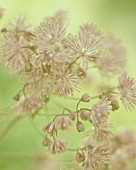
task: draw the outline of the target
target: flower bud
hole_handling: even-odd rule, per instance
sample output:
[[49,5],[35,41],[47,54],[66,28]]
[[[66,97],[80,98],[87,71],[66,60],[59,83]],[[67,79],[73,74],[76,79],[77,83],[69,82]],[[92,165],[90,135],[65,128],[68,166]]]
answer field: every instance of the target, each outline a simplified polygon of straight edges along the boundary
[[79,163],[84,161],[85,160],[85,156],[82,150],[77,150],[76,157],[76,161]]
[[70,112],[69,114],[69,118],[74,121],[76,117],[76,112]]
[[51,140],[46,136],[43,141],[42,144],[44,146],[50,146],[51,142]]
[[89,117],[90,116],[89,112],[84,109],[80,111],[80,117],[81,119],[86,121]]
[[81,121],[78,121],[76,125],[77,131],[80,132],[84,131],[85,129],[85,127]]
[[13,95],[13,99],[16,101],[19,101],[20,97],[20,94],[18,93],[14,96]]
[[81,97],[81,101],[84,102],[89,102],[91,98],[88,93],[86,93]]
[[112,111],[118,110],[119,109],[119,105],[116,99],[112,98],[111,100],[110,98],[112,109]]

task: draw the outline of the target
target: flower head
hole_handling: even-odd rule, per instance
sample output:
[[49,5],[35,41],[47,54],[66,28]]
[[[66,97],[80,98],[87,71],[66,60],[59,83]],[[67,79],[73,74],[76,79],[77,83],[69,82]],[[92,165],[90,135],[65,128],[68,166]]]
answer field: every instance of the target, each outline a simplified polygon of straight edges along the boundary
[[107,119],[110,111],[111,111],[111,108],[110,101],[108,101],[105,97],[101,99],[92,107],[91,112],[90,111],[91,116],[94,126],[98,127],[106,124],[107,123]]
[[42,98],[38,97],[34,95],[27,95],[29,96],[24,97],[26,96],[22,96],[19,100],[20,101],[16,101],[15,105],[11,108],[20,115],[26,115],[34,113],[37,109],[41,108],[43,104],[43,102]]
[[78,35],[74,36],[70,34],[66,40],[66,43],[65,43],[72,52],[76,57],[80,57],[83,68],[84,67],[88,68],[88,65],[91,60],[102,51],[103,47],[103,35],[101,31],[98,27],[97,25],[93,24],[88,24],[81,26],[79,30]]
[[68,143],[67,142],[56,139],[54,139],[53,143],[50,145],[49,150],[50,153],[55,154],[64,152],[67,148]]
[[131,110],[134,106],[135,104],[136,106],[136,82],[134,78],[132,78],[125,73],[123,73],[120,78],[119,81],[119,90],[122,102],[126,109],[127,110]]
[[103,146],[98,146],[94,147],[90,146],[86,146],[84,149],[82,155],[83,153],[82,158],[84,158],[83,162],[81,159],[80,164],[81,165],[82,165],[85,170],[94,170],[99,169],[99,170],[103,167],[105,167],[105,165],[109,163],[109,149]]
[[67,129],[71,126],[71,122],[68,116],[69,115],[62,115],[64,114],[61,115],[56,117],[54,122],[56,129],[59,129],[63,130]]

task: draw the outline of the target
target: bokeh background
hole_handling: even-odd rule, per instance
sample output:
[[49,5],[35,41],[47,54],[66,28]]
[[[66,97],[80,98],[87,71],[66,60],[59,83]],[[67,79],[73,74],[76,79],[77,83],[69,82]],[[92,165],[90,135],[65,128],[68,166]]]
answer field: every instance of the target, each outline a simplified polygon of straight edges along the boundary
[[[89,22],[93,22],[98,24],[102,28],[104,32],[110,33],[110,32],[114,33],[121,38],[123,42],[127,49],[128,57],[128,64],[127,69],[130,74],[136,77],[136,8],[136,1],[134,0],[65,0],[0,0],[0,5],[5,9],[4,16],[0,22],[0,29],[10,21],[8,20],[12,20],[19,14],[25,14],[27,17],[30,24],[34,27],[40,23],[45,16],[49,16],[53,14],[56,10],[60,9],[67,10],[69,18],[69,22],[68,31],[72,33],[76,33],[80,25]],[[25,118],[23,120],[19,120],[15,123],[14,127],[7,127],[10,129],[8,134],[5,138],[5,140],[0,143],[0,170],[43,170],[50,169],[54,170],[61,169],[76,169],[76,165],[71,161],[72,157],[72,153],[63,154],[60,156],[55,156],[51,157],[48,153],[47,155],[45,148],[41,145],[42,139],[38,134],[29,119]],[[12,101],[12,97],[23,85],[18,81],[18,77],[10,74],[2,63],[0,66],[0,111],[7,111],[7,108],[11,105]],[[136,131],[136,109],[132,112],[126,112],[122,105],[120,106],[120,110],[113,113],[110,117],[114,125],[114,131],[119,127],[124,126],[133,127]],[[74,131],[69,131],[63,134],[64,138],[70,139],[72,147],[76,146],[79,142],[79,138],[85,135],[80,134],[75,135]],[[15,115],[0,114],[0,129],[1,135],[3,129],[15,118]],[[49,103],[45,111],[53,113],[58,113],[62,110],[54,103],[58,102],[62,105],[62,100],[56,101],[59,99],[53,99],[53,102],[49,102]],[[37,125],[38,129],[42,129],[42,128],[46,121],[45,117],[39,117],[35,120]],[[71,107],[73,106],[70,101],[64,102]],[[67,164],[63,164],[62,158],[67,159]],[[93,94],[90,88],[89,91]]]

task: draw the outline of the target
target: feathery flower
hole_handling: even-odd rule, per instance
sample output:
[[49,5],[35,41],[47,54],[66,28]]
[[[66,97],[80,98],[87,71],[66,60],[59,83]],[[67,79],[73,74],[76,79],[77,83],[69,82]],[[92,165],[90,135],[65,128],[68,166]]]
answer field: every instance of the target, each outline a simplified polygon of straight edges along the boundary
[[82,165],[85,170],[101,170],[101,168],[105,167],[105,165],[109,163],[109,149],[103,146],[98,146],[94,147],[90,146],[88,146],[83,150],[84,154],[84,158],[86,158],[79,164]]
[[55,80],[56,88],[55,86],[56,92],[57,94],[62,96],[73,95],[73,90],[78,90],[78,86],[77,85],[78,81],[78,77],[71,72],[70,70],[67,71],[63,70],[65,71],[60,71],[57,73],[56,74],[56,82]]
[[35,111],[42,107],[43,103],[43,100],[39,97],[33,95],[29,95],[25,97],[23,96],[21,97],[19,101],[17,101],[13,107],[11,108],[20,115],[26,115],[34,113]]
[[104,51],[96,60],[96,65],[100,71],[100,73],[104,76],[111,76],[115,74],[121,73],[124,69],[126,64],[126,50],[123,46],[121,40],[116,37],[113,35],[107,35],[109,36],[105,37],[105,42],[104,46],[105,50]]
[[64,114],[61,115],[56,117],[54,122],[56,130],[57,129],[59,129],[64,130],[70,128],[71,124],[71,122],[68,116],[66,115],[62,115]]
[[8,29],[16,32],[17,33],[24,32],[24,33],[29,31],[30,25],[27,23],[26,18],[26,17],[22,15],[23,16],[19,16],[15,19],[16,20],[10,23],[9,24]]
[[61,153],[65,151],[66,151],[68,143],[64,141],[56,139],[54,139],[54,141],[49,148],[49,152],[53,154]]
[[66,13],[64,11],[60,11],[56,13],[55,12],[54,16],[46,18],[45,21],[44,21],[40,24],[41,25],[37,27],[34,32],[35,38],[33,39],[33,43],[41,49],[44,50],[45,48],[46,47],[54,44],[59,41],[64,37],[66,29],[65,21],[66,19]]
[[48,134],[46,135],[50,134],[48,135],[53,136],[57,134],[57,133],[54,122],[50,122],[48,123],[44,126],[42,130]]
[[39,94],[41,96],[48,96],[50,92],[53,92],[53,87],[54,83],[53,78],[52,79],[48,73],[44,73],[43,71],[39,69],[36,69],[31,72],[28,72],[22,73],[22,77],[20,78],[24,81],[22,82],[28,83],[27,89],[32,90],[37,94]]
[[123,73],[119,79],[119,87],[118,87],[121,98],[123,104],[126,109],[126,110],[130,110],[135,107],[133,106],[136,105],[136,83],[135,79],[130,77],[130,76],[127,75],[127,73]]
[[68,37],[65,41],[66,46],[72,51],[74,57],[74,54],[76,58],[80,57],[81,65],[84,67],[88,68],[88,65],[90,61],[94,59],[94,57],[100,53],[102,51],[103,47],[103,35],[101,31],[97,26],[98,25],[92,24],[88,24],[81,26],[79,30],[78,35],[74,36],[70,34]]
[[7,66],[11,71],[17,73],[15,72],[19,72],[25,69],[26,65],[30,65],[30,64],[28,60],[30,54],[28,49],[26,48],[21,48],[28,42],[22,37],[18,36],[14,33],[6,33],[3,38],[3,43],[1,49],[1,59],[5,61],[7,65]]
[[104,97],[105,98],[100,99],[92,108],[90,113],[91,119],[92,117],[93,124],[95,127],[99,127],[106,124],[107,122],[108,117],[109,113],[110,112],[112,108],[110,104],[110,101],[106,100],[108,99]]

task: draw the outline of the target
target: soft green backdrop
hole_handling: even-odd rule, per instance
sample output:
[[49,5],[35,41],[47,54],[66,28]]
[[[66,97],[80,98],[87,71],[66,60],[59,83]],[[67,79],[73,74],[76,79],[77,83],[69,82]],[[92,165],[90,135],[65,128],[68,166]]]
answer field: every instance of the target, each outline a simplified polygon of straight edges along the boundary
[[[136,51],[136,1],[134,0],[68,0],[5,0],[0,0],[0,4],[5,10],[5,14],[2,20],[0,20],[0,27],[4,26],[10,19],[14,19],[18,14],[25,14],[32,26],[36,26],[44,17],[52,14],[55,10],[62,9],[68,11],[69,17],[69,24],[68,31],[75,33],[80,25],[89,22],[94,22],[98,24],[105,32],[112,32],[118,35],[123,41],[127,49],[128,55],[128,70],[130,74],[136,77]],[[41,145],[42,138],[37,134],[30,122],[26,117],[25,119],[18,122],[14,128],[6,138],[0,145],[0,170],[42,170],[51,169],[56,170],[58,169],[52,166],[56,166],[56,159],[55,157],[51,159],[51,163],[42,158],[41,152],[44,153],[44,149]],[[22,84],[18,82],[17,77],[9,74],[3,65],[0,65],[0,110],[5,109],[12,103],[12,97]],[[123,125],[135,128],[136,130],[136,109],[132,112],[126,112],[122,105],[121,109],[111,115],[111,119],[114,123],[115,128]],[[2,129],[13,119],[13,115],[11,116],[0,116],[0,129]],[[64,136],[72,141],[71,146],[75,146],[78,142],[79,137],[68,131]],[[38,127],[40,130],[45,122],[45,118],[40,117],[35,121],[38,122]],[[57,113],[61,111],[56,105],[51,102],[49,104],[53,109],[48,111],[52,113],[55,111]],[[57,166],[66,168],[64,167],[68,165],[57,165]],[[71,106],[71,101],[66,104]],[[61,160],[61,156],[56,158]],[[17,155],[21,152],[21,156]],[[58,101],[61,103],[62,101]],[[82,135],[78,135],[81,137]]]

